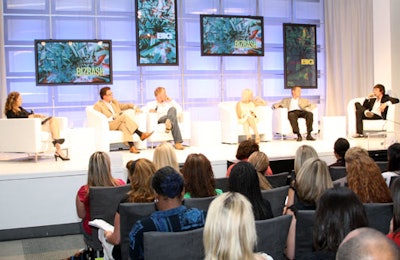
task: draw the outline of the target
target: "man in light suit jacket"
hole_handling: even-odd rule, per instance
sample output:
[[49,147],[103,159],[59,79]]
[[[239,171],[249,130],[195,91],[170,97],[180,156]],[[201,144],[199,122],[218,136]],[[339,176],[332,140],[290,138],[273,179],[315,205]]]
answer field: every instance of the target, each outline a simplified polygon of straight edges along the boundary
[[309,102],[309,100],[300,97],[301,95],[301,87],[296,86],[291,89],[292,98],[286,98],[281,100],[281,102],[275,103],[273,106],[274,109],[279,108],[288,108],[288,118],[292,128],[293,132],[298,135],[297,141],[302,141],[302,137],[299,130],[298,122],[298,118],[305,118],[306,122],[307,130],[307,135],[306,139],[312,141],[316,140],[311,136],[313,121],[313,113],[308,110],[314,109],[314,105]]
[[130,117],[123,113],[124,110],[131,109],[138,111],[138,108],[134,105],[129,103],[125,104],[119,103],[117,100],[113,99],[113,94],[110,87],[106,86],[100,90],[100,95],[101,99],[94,105],[94,109],[105,115],[108,119],[109,125],[110,130],[119,130],[123,132],[123,136],[124,142],[127,142],[130,147],[130,153],[140,153],[134,146],[132,136],[134,133],[138,135],[142,141],[148,138],[154,132],[148,133],[139,131],[138,126]]
[[399,99],[391,97],[385,93],[385,87],[381,84],[376,84],[373,89],[373,93],[369,94],[367,98],[364,101],[362,106],[359,102],[355,102],[356,114],[356,126],[357,134],[353,137],[363,137],[363,125],[362,120],[365,119],[375,120],[378,119],[386,119],[388,108],[389,105],[399,103]]

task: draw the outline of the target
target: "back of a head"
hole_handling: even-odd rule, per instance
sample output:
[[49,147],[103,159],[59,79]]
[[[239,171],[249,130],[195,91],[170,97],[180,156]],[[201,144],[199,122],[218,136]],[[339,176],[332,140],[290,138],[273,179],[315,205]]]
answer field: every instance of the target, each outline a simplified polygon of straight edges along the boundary
[[399,232],[400,234],[400,178],[396,178],[398,179],[395,179],[391,186],[391,192],[393,200],[393,230],[395,233]]
[[359,228],[349,233],[343,241],[338,250],[336,256],[336,260],[351,260],[355,259],[360,260],[398,260],[400,256],[399,253],[399,249],[396,244],[389,239],[382,233],[374,229],[370,228]]
[[348,233],[355,229],[368,226],[368,219],[363,205],[354,192],[346,187],[335,187],[326,190],[321,196],[317,204],[313,234],[314,246],[317,251],[326,250],[336,252],[341,242]]
[[346,152],[350,147],[350,145],[347,139],[343,138],[338,138],[335,143],[334,146],[334,151],[340,158],[344,158]]
[[306,145],[301,145],[296,151],[294,162],[294,170],[296,174],[298,173],[301,167],[307,159],[312,158],[318,158],[318,155],[316,151],[312,146]]
[[250,163],[256,168],[257,172],[264,174],[267,169],[268,169],[269,163],[269,159],[267,155],[264,152],[258,151],[254,152],[248,157],[248,162]]
[[88,180],[87,184],[90,186],[114,186],[114,182],[113,178],[111,174],[111,165],[110,158],[108,154],[104,152],[96,152],[91,155],[91,156],[89,160],[88,171]]
[[205,259],[253,259],[253,250],[256,244],[257,238],[251,203],[242,195],[234,192],[226,192],[214,199],[210,205],[204,229],[203,242],[205,250]]
[[297,193],[300,199],[307,202],[311,203],[315,203],[319,198],[325,190],[333,187],[332,181],[327,165],[325,161],[318,158],[311,158],[306,160],[296,175],[296,185]]
[[152,179],[152,187],[158,195],[169,197],[167,198],[174,198],[179,197],[182,193],[184,186],[184,182],[182,176],[173,168],[169,166],[165,166],[156,171]]
[[259,146],[254,140],[250,139],[249,140],[245,140],[239,143],[239,145],[237,149],[236,158],[239,160],[247,159],[253,152],[258,151],[259,151]]
[[144,158],[141,158],[135,161],[130,164],[129,173],[129,177],[130,181],[131,189],[128,194],[130,202],[149,202],[154,200],[154,193],[151,186],[152,178],[156,171],[155,167],[152,161]]
[[400,143],[393,143],[393,144],[389,146],[387,151],[388,153],[388,166],[387,170],[390,171],[399,171],[400,169]]
[[156,147],[153,154],[153,162],[157,168],[155,169],[159,169],[165,166],[170,166],[179,171],[179,166],[175,150],[171,144],[167,142],[163,142]]

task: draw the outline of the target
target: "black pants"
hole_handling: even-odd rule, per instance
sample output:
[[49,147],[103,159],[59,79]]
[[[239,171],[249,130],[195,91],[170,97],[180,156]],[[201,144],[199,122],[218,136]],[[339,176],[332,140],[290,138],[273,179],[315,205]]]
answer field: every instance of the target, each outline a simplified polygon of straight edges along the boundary
[[294,133],[296,134],[300,134],[298,123],[298,118],[304,118],[306,121],[307,133],[309,134],[312,132],[313,128],[312,129],[313,121],[313,113],[308,111],[302,110],[294,110],[288,112],[288,118]]
[[363,134],[363,124],[362,120],[366,119],[369,120],[373,120],[382,119],[382,117],[378,115],[374,114],[375,115],[371,118],[366,117],[364,113],[367,109],[364,107],[358,102],[355,103],[356,113],[356,130],[357,134]]

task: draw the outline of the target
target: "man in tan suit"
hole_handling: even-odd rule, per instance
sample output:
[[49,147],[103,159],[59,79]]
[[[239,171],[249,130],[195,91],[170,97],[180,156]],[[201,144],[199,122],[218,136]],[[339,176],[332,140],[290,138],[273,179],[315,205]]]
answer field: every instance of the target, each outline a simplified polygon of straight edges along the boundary
[[292,98],[286,98],[281,100],[281,102],[275,103],[273,106],[274,109],[279,108],[279,107],[288,109],[288,118],[291,125],[294,133],[298,135],[297,141],[302,141],[302,137],[299,130],[298,123],[298,118],[305,118],[306,122],[307,130],[307,135],[306,139],[312,141],[316,140],[311,136],[313,121],[313,113],[308,110],[314,108],[314,105],[309,102],[309,100],[300,97],[301,95],[301,87],[296,86],[293,87],[291,92],[292,94]]
[[127,142],[129,144],[131,153],[139,153],[139,151],[134,147],[132,134],[137,133],[142,141],[149,137],[154,132],[148,133],[144,133],[138,130],[138,126],[130,117],[123,113],[124,110],[131,109],[138,110],[135,105],[129,103],[125,104],[119,103],[117,100],[113,99],[113,94],[110,87],[106,86],[100,90],[100,95],[101,99],[94,105],[94,109],[105,115],[108,119],[110,130],[119,130],[123,132],[123,136],[124,142]]

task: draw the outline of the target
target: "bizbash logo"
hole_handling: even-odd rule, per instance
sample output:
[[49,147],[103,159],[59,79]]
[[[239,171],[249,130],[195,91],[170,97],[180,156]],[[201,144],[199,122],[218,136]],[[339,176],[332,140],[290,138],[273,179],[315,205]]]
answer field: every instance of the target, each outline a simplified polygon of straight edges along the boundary
[[173,37],[172,33],[157,33],[157,39],[165,39],[169,40],[173,39]]
[[314,64],[314,59],[301,59],[301,65],[314,65],[315,63]]

